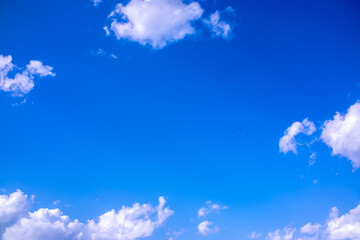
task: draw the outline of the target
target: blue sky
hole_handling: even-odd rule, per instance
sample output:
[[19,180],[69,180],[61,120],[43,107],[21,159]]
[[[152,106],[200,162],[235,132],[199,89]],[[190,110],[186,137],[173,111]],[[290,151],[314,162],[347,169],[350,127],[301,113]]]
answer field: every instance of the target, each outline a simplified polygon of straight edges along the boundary
[[[30,207],[10,224],[6,225],[0,208],[0,231],[22,226],[15,222],[40,209],[60,209],[64,214],[85,224],[87,220],[99,221],[98,217],[112,209],[120,210],[123,205],[131,207],[134,202],[158,204],[158,197],[165,196],[166,204],[173,212],[145,238],[150,239],[224,239],[247,239],[255,231],[259,239],[294,239],[301,234],[300,228],[309,222],[322,224],[325,229],[330,209],[335,206],[339,209],[339,217],[360,205],[360,172],[354,164],[360,163],[360,117],[357,102],[360,98],[360,6],[358,1],[222,1],[210,0],[197,2],[168,0],[139,1],[104,0],[96,5],[88,0],[66,1],[1,1],[0,6],[0,53],[2,57],[11,56],[14,68],[0,79],[0,187],[4,198],[19,189],[27,196]],[[295,135],[290,139],[294,145],[286,153],[279,150],[279,141],[294,122]],[[14,90],[6,88],[5,78],[14,83],[16,73],[26,78],[28,84]],[[183,14],[178,20],[181,24],[174,26],[167,23],[175,18],[165,7],[179,8]],[[146,10],[138,16],[130,15],[143,4],[157,11],[155,15]],[[284,236],[296,228],[293,238],[275,238],[273,233],[279,228]],[[144,27],[146,33],[134,29],[125,29],[123,21]],[[197,226],[205,220],[213,223],[203,235]],[[325,236],[330,239],[358,239],[359,235],[344,235]],[[310,133],[302,121],[307,117],[317,130]],[[200,207],[210,208],[209,215],[198,217]],[[114,16],[109,16],[121,2],[123,13],[114,12]],[[354,226],[360,226],[360,212],[356,221],[350,223]],[[317,154],[313,164],[309,164],[310,154]],[[3,239],[17,239],[9,233]],[[333,118],[338,111],[344,119]],[[315,236],[325,240],[323,231]],[[345,119],[355,119],[351,124]],[[218,12],[219,20],[213,21]],[[94,239],[110,239],[103,236]]]

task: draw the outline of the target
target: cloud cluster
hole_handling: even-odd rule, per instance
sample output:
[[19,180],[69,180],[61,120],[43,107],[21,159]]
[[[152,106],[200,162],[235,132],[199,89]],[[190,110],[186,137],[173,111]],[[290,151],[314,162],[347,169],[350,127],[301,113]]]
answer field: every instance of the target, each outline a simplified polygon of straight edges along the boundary
[[[226,209],[228,209],[228,207],[227,206],[223,206],[219,204],[215,203],[210,202],[212,201],[207,201],[205,207],[201,207],[198,211],[197,214],[199,218],[207,218],[205,217],[214,211],[218,211]],[[216,226],[212,227],[213,223],[209,221],[205,220],[198,225],[198,231],[200,235],[205,236],[209,235],[210,234],[216,233],[220,230],[219,227]]]
[[16,73],[14,77],[9,77],[9,73],[14,70],[15,67],[18,70],[12,62],[12,55],[6,56],[0,55],[0,90],[7,92],[9,92],[14,96],[22,96],[26,94],[31,91],[34,87],[34,80],[36,76],[42,77],[49,76],[56,76],[52,71],[53,67],[48,66],[44,66],[41,61],[31,60],[24,70],[20,74],[20,72]]
[[280,152],[286,153],[290,151],[294,152],[296,155],[297,151],[297,146],[298,144],[295,138],[298,134],[302,133],[308,135],[309,135],[313,134],[316,130],[315,124],[311,121],[310,122],[307,118],[300,122],[295,122],[285,131],[284,135],[280,140],[279,144]]
[[159,198],[159,205],[154,207],[149,204],[142,204],[136,203],[131,207],[124,206],[118,211],[112,210],[100,216],[97,221],[91,220],[86,223],[82,223],[77,220],[72,221],[69,217],[65,215],[58,209],[51,209],[43,208],[33,212],[28,212],[29,206],[29,202],[26,196],[20,190],[10,195],[0,195],[0,218],[4,227],[3,240],[17,240],[21,239],[34,240],[125,240],[131,240],[150,236],[159,227],[164,223],[167,218],[171,216],[173,212],[169,207],[165,207],[166,200],[162,197]]
[[338,209],[334,206],[330,211],[329,217],[325,224],[313,224],[310,222],[300,228],[300,231],[298,231],[293,227],[287,227],[282,230],[279,229],[275,231],[268,234],[266,239],[269,240],[346,240],[351,239],[356,240],[360,239],[360,204],[356,208],[352,209],[347,213],[339,217],[338,214]]
[[[351,161],[354,170],[358,169],[360,166],[360,102],[358,102],[349,107],[346,114],[336,113],[333,119],[328,120],[324,122],[321,128],[321,134],[320,139],[328,146],[332,149],[332,155],[339,155],[345,157]],[[302,122],[294,122],[285,132],[284,136],[280,139],[279,144],[280,152],[286,153],[290,151],[297,153],[297,146],[298,144],[294,137],[301,133],[309,135],[313,134],[316,130],[314,123],[305,118]],[[316,153],[312,153],[310,157],[309,165],[315,164]]]
[[[111,23],[109,27],[107,26],[104,28],[108,36],[111,30],[118,39],[126,39],[137,42],[143,45],[149,44],[154,48],[158,49],[162,48],[168,44],[185,38],[186,36],[195,34],[196,30],[193,25],[194,21],[201,19],[203,15],[204,11],[198,2],[191,2],[187,4],[180,0],[131,0],[125,5],[119,3],[109,16]],[[227,37],[231,30],[230,24],[220,20],[220,15],[217,10],[209,19],[204,21],[217,36]]]

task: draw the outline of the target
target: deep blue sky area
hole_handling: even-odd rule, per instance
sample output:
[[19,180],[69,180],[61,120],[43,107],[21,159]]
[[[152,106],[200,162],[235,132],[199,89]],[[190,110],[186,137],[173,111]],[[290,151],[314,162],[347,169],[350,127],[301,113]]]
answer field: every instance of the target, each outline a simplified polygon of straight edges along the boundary
[[[95,218],[106,211],[136,202],[156,204],[158,196],[165,196],[168,204],[175,212],[161,229],[157,230],[150,239],[166,239],[165,232],[184,228],[188,231],[180,239],[203,239],[196,232],[198,209],[208,200],[226,205],[230,208],[208,217],[221,229],[217,234],[209,235],[207,239],[246,239],[254,230],[264,233],[292,224],[300,227],[310,221],[321,222],[325,220],[331,207],[337,206],[342,214],[360,203],[360,170],[354,171],[349,160],[331,154],[331,149],[318,140],[309,150],[304,144],[298,147],[298,154],[279,152],[279,140],[290,125],[307,117],[320,129],[325,120],[332,119],[336,112],[346,113],[347,109],[360,98],[360,2],[327,0],[282,1],[248,0],[200,1],[205,17],[216,10],[230,6],[235,10],[230,37],[226,39],[216,38],[202,31],[158,50],[124,39],[118,40],[113,36],[106,36],[103,28],[108,22],[107,17],[119,1],[105,0],[95,8],[89,0],[71,1],[2,1],[0,5],[0,55],[12,55],[14,65],[25,66],[32,58],[54,67],[55,77],[37,79],[33,90],[26,95],[26,104],[19,104],[23,99],[0,91],[0,187],[10,192],[20,189],[37,197],[32,210],[42,207],[53,207],[52,202],[59,199],[63,213],[83,221]],[[309,156],[313,151],[317,151],[317,160],[313,166],[309,166]],[[100,48],[106,55],[92,54]],[[309,136],[303,136],[303,142],[314,139]],[[109,54],[115,54],[118,59],[110,58]],[[320,130],[314,134],[319,137]]]

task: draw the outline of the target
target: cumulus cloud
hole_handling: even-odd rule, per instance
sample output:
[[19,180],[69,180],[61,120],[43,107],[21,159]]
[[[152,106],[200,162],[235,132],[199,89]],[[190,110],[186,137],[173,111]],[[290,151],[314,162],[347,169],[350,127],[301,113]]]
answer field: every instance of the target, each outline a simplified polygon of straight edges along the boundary
[[337,208],[333,208],[330,215],[330,219],[327,224],[327,228],[325,233],[328,237],[328,239],[333,240],[360,239],[360,204],[357,207],[349,211],[349,213],[345,214],[340,217],[337,216],[338,212]]
[[309,135],[313,134],[316,130],[315,124],[311,121],[310,122],[307,118],[300,122],[295,122],[285,131],[284,136],[280,139],[279,144],[280,152],[286,153],[290,151],[295,152],[293,153],[297,154],[297,146],[298,144],[295,138],[298,134],[302,133],[308,135]]
[[223,210],[228,208],[227,206],[223,206],[216,203],[212,203],[211,201],[207,201],[205,207],[201,207],[198,211],[198,217],[204,217],[214,211],[218,211]]
[[173,211],[168,208],[169,207],[163,208],[166,202],[164,198],[160,196],[159,200],[159,204],[157,207],[153,207],[149,204],[145,204],[141,205],[137,203],[130,207],[124,207],[119,211],[117,213],[113,210],[100,216],[98,223],[91,221],[88,224],[87,228],[91,239],[106,240],[115,239],[113,240],[134,239],[150,236],[156,228],[160,226],[167,218],[173,214]]
[[299,232],[296,232],[296,228],[290,228],[288,227],[283,230],[284,231],[278,230],[269,233],[267,237],[268,240],[292,240],[290,239],[299,240],[356,240],[360,239],[360,204],[356,208],[352,209],[347,213],[339,217],[338,214],[338,209],[335,207],[331,208],[329,216],[325,224],[313,224],[310,222],[305,225],[301,227]]
[[14,70],[15,66],[12,62],[12,55],[6,56],[0,55],[0,90],[7,92],[9,92],[14,96],[22,96],[26,94],[31,91],[34,87],[34,80],[36,76],[42,77],[49,76],[54,76],[56,75],[52,72],[53,68],[52,67],[43,65],[41,61],[33,60],[26,66],[26,69],[21,72],[16,73],[14,77],[12,78],[8,76],[10,72]]
[[76,220],[72,222],[69,217],[65,215],[58,209],[48,209],[44,208],[29,214],[29,216],[20,219],[14,226],[8,227],[3,235],[3,240],[17,240],[21,239],[32,240],[43,240],[47,239],[56,240],[65,240],[82,239],[83,234],[84,224],[80,223]]
[[176,41],[182,39],[188,35],[194,34],[195,30],[191,23],[202,16],[203,10],[198,2],[193,2],[185,5],[181,0],[132,0],[126,5],[119,3],[114,11],[110,15],[110,17],[114,17],[110,28],[119,40],[123,38],[138,42],[144,45],[149,44],[154,48],[163,48],[167,43]]
[[54,76],[56,75],[52,72],[53,68],[53,67],[48,66],[44,66],[41,61],[33,60],[31,60],[29,64],[27,66],[27,70],[30,75],[38,75],[41,77],[50,76]]
[[[143,45],[149,44],[154,48],[158,49],[162,48],[168,44],[174,42],[181,40],[188,36],[195,34],[196,30],[194,26],[194,22],[202,18],[204,11],[198,2],[185,3],[181,0],[131,0],[125,6],[120,2],[108,17],[111,21],[110,27],[105,26],[106,35],[110,35],[110,29],[118,39],[126,39],[137,42]],[[231,30],[230,25],[220,20],[220,13],[217,11],[204,21],[218,37],[226,37]]]
[[321,138],[332,150],[332,155],[339,155],[348,158],[351,162],[354,169],[358,169],[360,166],[360,108],[360,102],[357,102],[348,109],[347,113],[343,115],[338,113],[334,116],[333,120],[326,120],[322,128]]
[[1,229],[16,222],[19,218],[26,215],[30,208],[30,203],[28,200],[27,195],[22,192],[18,189],[17,191],[9,195],[0,195],[0,232],[1,234]]
[[210,16],[209,19],[205,19],[204,22],[211,30],[216,36],[221,36],[219,37],[227,38],[230,32],[231,32],[231,28],[230,24],[220,20],[220,13],[221,12],[217,11]]
[[219,228],[215,226],[216,227],[210,227],[214,224],[213,223],[208,221],[205,221],[201,222],[198,226],[198,231],[201,235],[206,236],[210,234],[213,234],[218,232],[219,230]]
[[[156,228],[160,227],[173,212],[169,207],[165,207],[166,200],[162,197],[159,198],[159,205],[154,207],[149,204],[142,204],[136,203],[131,207],[124,206],[118,211],[112,210],[102,215],[96,220],[91,220],[86,223],[82,223],[77,220],[72,221],[69,217],[65,215],[58,209],[51,209],[43,208],[33,212],[27,212],[29,207],[28,205],[27,196],[18,191],[8,196],[6,195],[0,195],[0,219],[6,222],[13,221],[12,225],[7,226],[2,237],[3,240],[17,240],[21,239],[32,240],[102,240],[131,240],[150,236],[154,232]],[[25,207],[17,202],[23,202],[27,203]],[[22,199],[21,201],[15,199]]]

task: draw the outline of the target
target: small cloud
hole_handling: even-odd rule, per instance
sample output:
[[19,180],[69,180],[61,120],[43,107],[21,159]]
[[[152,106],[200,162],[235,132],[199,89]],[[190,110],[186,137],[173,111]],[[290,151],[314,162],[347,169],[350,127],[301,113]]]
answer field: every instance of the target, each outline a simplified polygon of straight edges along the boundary
[[110,32],[107,26],[106,25],[103,29],[105,30],[106,36],[109,36],[110,34]]
[[105,51],[102,49],[100,48],[96,50],[90,50],[90,54],[94,56],[103,56],[115,59],[119,59],[118,58],[115,54],[109,54]]
[[61,201],[59,200],[55,200],[57,201],[53,201],[53,205],[55,206],[60,204]]
[[217,36],[224,37],[222,38],[227,38],[230,32],[231,32],[231,28],[230,24],[225,22],[220,19],[220,13],[221,12],[217,11],[210,15],[211,16],[207,19],[204,19],[204,24],[210,28],[213,33]]
[[287,227],[286,227],[282,230],[278,229],[276,231],[268,233],[266,240],[289,240],[293,239],[294,232],[297,230],[295,228]]
[[321,227],[321,224],[313,224],[310,222],[309,222],[300,229],[301,233],[305,233],[310,235],[315,233],[319,231]]
[[210,227],[214,224],[213,223],[208,221],[205,221],[201,222],[198,226],[198,232],[203,236],[208,236],[206,235],[217,233],[219,230],[219,228],[215,226],[216,227]]
[[166,235],[170,238],[167,240],[175,240],[185,232],[185,229],[180,229],[182,230],[171,232],[167,232]]
[[91,0],[93,3],[94,7],[97,7],[101,2],[102,4],[102,0]]
[[280,152],[284,153],[285,154],[290,151],[291,151],[296,154],[297,154],[297,146],[298,144],[294,137],[301,133],[308,135],[312,135],[316,130],[316,128],[314,122],[310,121],[306,118],[301,122],[295,122],[285,131],[284,136],[280,139],[279,144]]
[[311,166],[315,164],[317,155],[315,154],[317,153],[312,153],[309,158],[309,166]]
[[95,56],[99,55],[102,56],[106,55],[106,52],[100,48],[97,50],[90,50],[90,53]]
[[251,239],[255,239],[261,237],[262,234],[260,233],[258,233],[255,231],[250,234],[252,235],[247,236]]
[[205,216],[211,213],[211,212],[216,211],[225,210],[229,208],[227,206],[223,206],[216,203],[212,203],[211,201],[207,201],[205,207],[201,207],[198,211],[198,213],[197,213],[199,218],[202,217],[207,217]]
[[313,183],[314,185],[318,184],[318,180],[314,179],[316,180],[313,180]]

